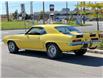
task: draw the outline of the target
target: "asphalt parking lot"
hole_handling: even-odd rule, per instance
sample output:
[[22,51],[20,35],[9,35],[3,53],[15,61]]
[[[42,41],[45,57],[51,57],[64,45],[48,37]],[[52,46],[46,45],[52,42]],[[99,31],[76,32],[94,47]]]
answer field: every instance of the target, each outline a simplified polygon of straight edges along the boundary
[[[92,78],[102,78],[103,76],[103,55],[101,54],[97,54],[88,52],[83,56],[75,56],[75,55],[70,53],[66,54],[65,53],[61,59],[53,60],[47,58],[46,53],[41,52],[27,51],[23,51],[17,54],[10,54],[6,45],[1,41],[0,43],[2,59],[1,67],[2,74],[1,72],[1,77],[5,78],[9,77],[10,78],[18,78],[22,77],[29,78],[47,78],[73,78],[71,77],[75,78],[86,77]],[[7,35],[12,34],[24,33],[26,31],[22,30],[12,30],[14,31],[8,30],[4,30],[6,31],[1,31],[2,35],[1,40],[3,36]],[[87,29],[90,27],[86,27]],[[102,29],[103,27],[103,26],[101,27]],[[81,28],[83,27],[78,27]],[[85,29],[84,27],[83,29]]]
[[24,78],[31,77],[29,78],[35,77],[42,78],[40,77],[47,78],[54,78],[54,77],[58,78],[62,77],[60,78],[67,77],[65,78],[70,77],[91,77],[95,78],[94,77],[98,78],[99,76],[99,78],[103,77],[103,58],[101,54],[96,54],[90,53],[88,52],[85,56],[79,57],[72,54],[65,54],[64,53],[63,58],[56,60],[51,60],[47,58],[46,53],[38,52],[21,52],[17,54],[11,54],[9,53],[6,45],[2,44],[2,75],[3,78],[12,77],[16,78],[17,76],[17,78],[22,77],[26,77]]

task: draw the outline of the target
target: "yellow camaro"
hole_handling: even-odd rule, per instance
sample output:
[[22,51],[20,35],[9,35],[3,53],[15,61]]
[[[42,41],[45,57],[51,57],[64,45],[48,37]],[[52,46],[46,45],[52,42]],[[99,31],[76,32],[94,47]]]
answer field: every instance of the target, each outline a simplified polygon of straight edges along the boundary
[[88,47],[89,48],[96,48],[95,43],[98,42],[98,35],[96,34],[85,33],[81,33],[80,31],[75,28],[75,27],[62,24],[47,24],[43,25],[36,25],[30,28],[25,34],[13,35],[9,35],[4,37],[3,39],[4,43],[6,43],[8,46],[8,50],[9,48],[10,53],[16,53],[20,50],[18,49],[34,50],[39,51],[43,51],[47,52],[48,57],[51,58],[56,58],[61,56],[63,51],[64,52],[72,51],[77,55],[82,55],[86,53]]

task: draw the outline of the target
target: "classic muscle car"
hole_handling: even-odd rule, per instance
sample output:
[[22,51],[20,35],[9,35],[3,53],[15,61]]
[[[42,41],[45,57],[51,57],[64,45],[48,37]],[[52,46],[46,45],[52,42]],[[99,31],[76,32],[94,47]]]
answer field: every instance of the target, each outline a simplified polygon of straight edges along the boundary
[[83,55],[87,52],[87,48],[92,48],[92,49],[96,48],[96,45],[94,45],[98,42],[99,38],[98,40],[98,34],[90,33],[83,33],[79,31],[76,27],[71,26],[62,24],[46,24],[42,25],[36,25],[30,28],[25,34],[11,35],[6,36],[3,38],[4,44],[5,42],[8,46],[8,50],[9,48],[10,53],[15,53],[19,52],[20,49],[30,50],[43,51],[47,52],[47,56],[50,58],[56,58],[61,56],[62,54],[62,52],[67,52],[72,51],[77,55]]

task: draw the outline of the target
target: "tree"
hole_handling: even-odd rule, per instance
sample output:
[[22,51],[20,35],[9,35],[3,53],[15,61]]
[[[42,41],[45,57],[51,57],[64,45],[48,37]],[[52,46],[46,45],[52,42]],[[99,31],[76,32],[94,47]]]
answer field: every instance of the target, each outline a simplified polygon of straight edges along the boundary
[[13,14],[14,19],[13,17],[13,19],[17,20],[18,18],[18,14],[19,16],[17,9]]
[[90,3],[85,3],[85,5],[84,5],[80,3],[78,6],[79,7],[84,7],[88,8],[91,15],[89,16],[92,16],[96,18],[97,24],[97,30],[99,30],[99,23],[98,22],[101,17],[103,18],[103,2],[99,3],[95,3],[89,2]]
[[43,19],[43,11],[41,11],[39,15],[39,20],[42,19]]
[[81,1],[78,5],[79,8],[84,7],[88,9],[90,11],[85,11],[87,10],[83,11],[83,10],[79,12],[81,13],[79,14],[85,14],[89,13],[95,17],[97,16],[97,12],[100,14],[98,15],[103,17],[103,13],[102,15],[103,11],[103,3],[97,3],[89,2],[85,2],[85,4],[82,2]]

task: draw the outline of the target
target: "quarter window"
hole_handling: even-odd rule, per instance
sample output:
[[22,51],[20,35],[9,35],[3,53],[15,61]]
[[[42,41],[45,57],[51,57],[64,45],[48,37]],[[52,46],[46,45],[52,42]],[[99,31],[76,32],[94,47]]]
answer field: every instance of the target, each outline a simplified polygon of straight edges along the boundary
[[60,32],[64,34],[72,34],[70,33],[74,31],[80,33],[81,33],[81,32],[72,26],[60,26],[55,28]]

